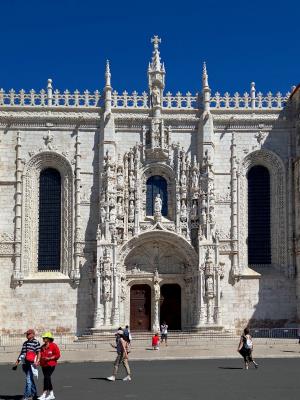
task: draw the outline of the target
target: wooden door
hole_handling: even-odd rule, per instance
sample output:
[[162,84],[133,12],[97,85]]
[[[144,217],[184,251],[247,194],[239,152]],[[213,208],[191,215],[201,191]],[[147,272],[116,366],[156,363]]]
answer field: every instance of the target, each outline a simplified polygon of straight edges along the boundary
[[146,331],[151,329],[151,290],[150,286],[146,285],[135,285],[131,287],[130,296],[130,326],[132,331],[137,331],[138,330],[142,331]]

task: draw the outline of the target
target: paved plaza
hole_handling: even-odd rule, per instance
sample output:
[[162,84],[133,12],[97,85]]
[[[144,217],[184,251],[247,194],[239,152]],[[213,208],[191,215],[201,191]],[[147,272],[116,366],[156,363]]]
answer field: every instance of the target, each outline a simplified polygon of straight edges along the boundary
[[[131,362],[133,381],[124,383],[121,379],[124,375],[123,369],[120,370],[120,379],[115,382],[109,382],[104,378],[111,374],[112,364],[108,362],[94,363],[64,363],[58,366],[53,379],[57,400],[97,399],[112,400],[128,399],[155,400],[192,400],[196,399],[215,400],[256,400],[294,400],[298,399],[300,388],[299,372],[300,359],[258,359],[259,369],[243,370],[241,359],[145,361],[137,361]],[[10,365],[0,365],[1,382],[0,399],[13,399],[18,400],[22,398],[24,379],[22,371],[15,372],[10,369]],[[41,390],[42,380],[40,377],[38,384],[39,390]]]

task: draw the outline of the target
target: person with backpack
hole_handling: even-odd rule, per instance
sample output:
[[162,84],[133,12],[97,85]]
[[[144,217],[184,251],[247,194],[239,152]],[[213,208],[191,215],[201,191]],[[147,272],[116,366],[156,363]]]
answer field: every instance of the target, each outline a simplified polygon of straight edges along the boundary
[[244,359],[245,367],[245,369],[249,369],[249,364],[252,362],[254,364],[255,368],[258,368],[258,364],[254,361],[252,357],[253,347],[253,343],[249,328],[246,327],[243,334],[240,339],[239,345],[237,351],[241,354]]
[[55,398],[52,384],[51,380],[51,376],[53,373],[57,364],[57,361],[60,357],[60,351],[58,347],[54,342],[54,338],[51,332],[47,332],[42,335],[42,338],[44,343],[41,348],[41,352],[40,363],[44,377],[43,394],[39,398],[39,400],[54,400]]
[[41,348],[39,341],[35,337],[35,331],[32,329],[28,329],[25,333],[27,340],[23,343],[22,348],[15,365],[14,369],[16,369],[19,363],[22,362],[22,368],[26,376],[26,381],[24,393],[24,400],[35,399],[37,398],[37,389],[34,381],[34,377],[37,373],[37,366],[39,365]]
[[130,344],[130,343],[132,339],[131,333],[129,329],[129,327],[130,326],[126,325],[124,331],[124,333],[125,341],[126,339],[129,344]]
[[114,381],[116,380],[116,376],[120,365],[122,363],[125,368],[127,375],[123,380],[124,381],[131,381],[131,375],[130,368],[128,362],[128,355],[129,351],[127,339],[126,341],[123,330],[118,330],[116,334],[116,344],[117,356],[114,363],[114,367],[112,376],[106,378],[110,381]]

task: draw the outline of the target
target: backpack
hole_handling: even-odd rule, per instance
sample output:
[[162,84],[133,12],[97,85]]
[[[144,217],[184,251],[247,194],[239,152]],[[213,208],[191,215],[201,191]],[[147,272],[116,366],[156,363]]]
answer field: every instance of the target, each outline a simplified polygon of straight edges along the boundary
[[251,349],[253,348],[253,344],[252,339],[250,336],[245,336],[244,339],[245,337],[244,342],[244,347],[247,349]]

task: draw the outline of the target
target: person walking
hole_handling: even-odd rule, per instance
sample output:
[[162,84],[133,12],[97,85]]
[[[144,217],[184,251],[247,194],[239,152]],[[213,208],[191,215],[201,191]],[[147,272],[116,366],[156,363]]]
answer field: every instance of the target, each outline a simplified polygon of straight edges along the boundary
[[255,368],[258,368],[258,364],[254,361],[252,356],[253,348],[253,342],[252,337],[251,337],[249,328],[245,328],[242,336],[241,336],[237,351],[241,354],[244,360],[245,365],[245,369],[249,369],[249,364],[252,362],[254,364]]
[[28,329],[25,333],[27,339],[22,346],[21,351],[15,364],[15,369],[21,361],[22,363],[22,368],[25,374],[26,378],[25,388],[24,393],[24,400],[35,399],[37,398],[37,391],[36,386],[34,380],[34,373],[38,373],[36,369],[39,364],[40,360],[40,355],[41,347],[39,341],[35,337],[35,333],[34,329]]
[[42,337],[44,343],[41,348],[41,352],[40,363],[44,377],[43,394],[37,399],[42,400],[51,400],[55,399],[51,378],[57,364],[57,362],[60,357],[60,351],[58,346],[54,342],[54,338],[51,332],[45,332]]
[[110,381],[115,381],[118,370],[121,363],[123,364],[127,373],[127,376],[122,380],[125,381],[131,381],[131,373],[130,368],[128,362],[128,343],[125,339],[123,330],[118,330],[116,334],[116,344],[117,356],[114,363],[114,367],[112,376],[106,378]]
[[168,330],[168,326],[165,321],[164,321],[161,326],[161,342],[162,344],[165,340],[165,344],[167,347],[167,342]]
[[159,335],[160,334],[156,333],[155,334],[152,338],[152,349],[155,350],[159,350],[159,344],[160,342]]
[[129,344],[130,344],[130,343],[132,339],[131,333],[130,332],[129,327],[130,326],[126,325],[124,331],[124,333],[125,341],[126,339]]

